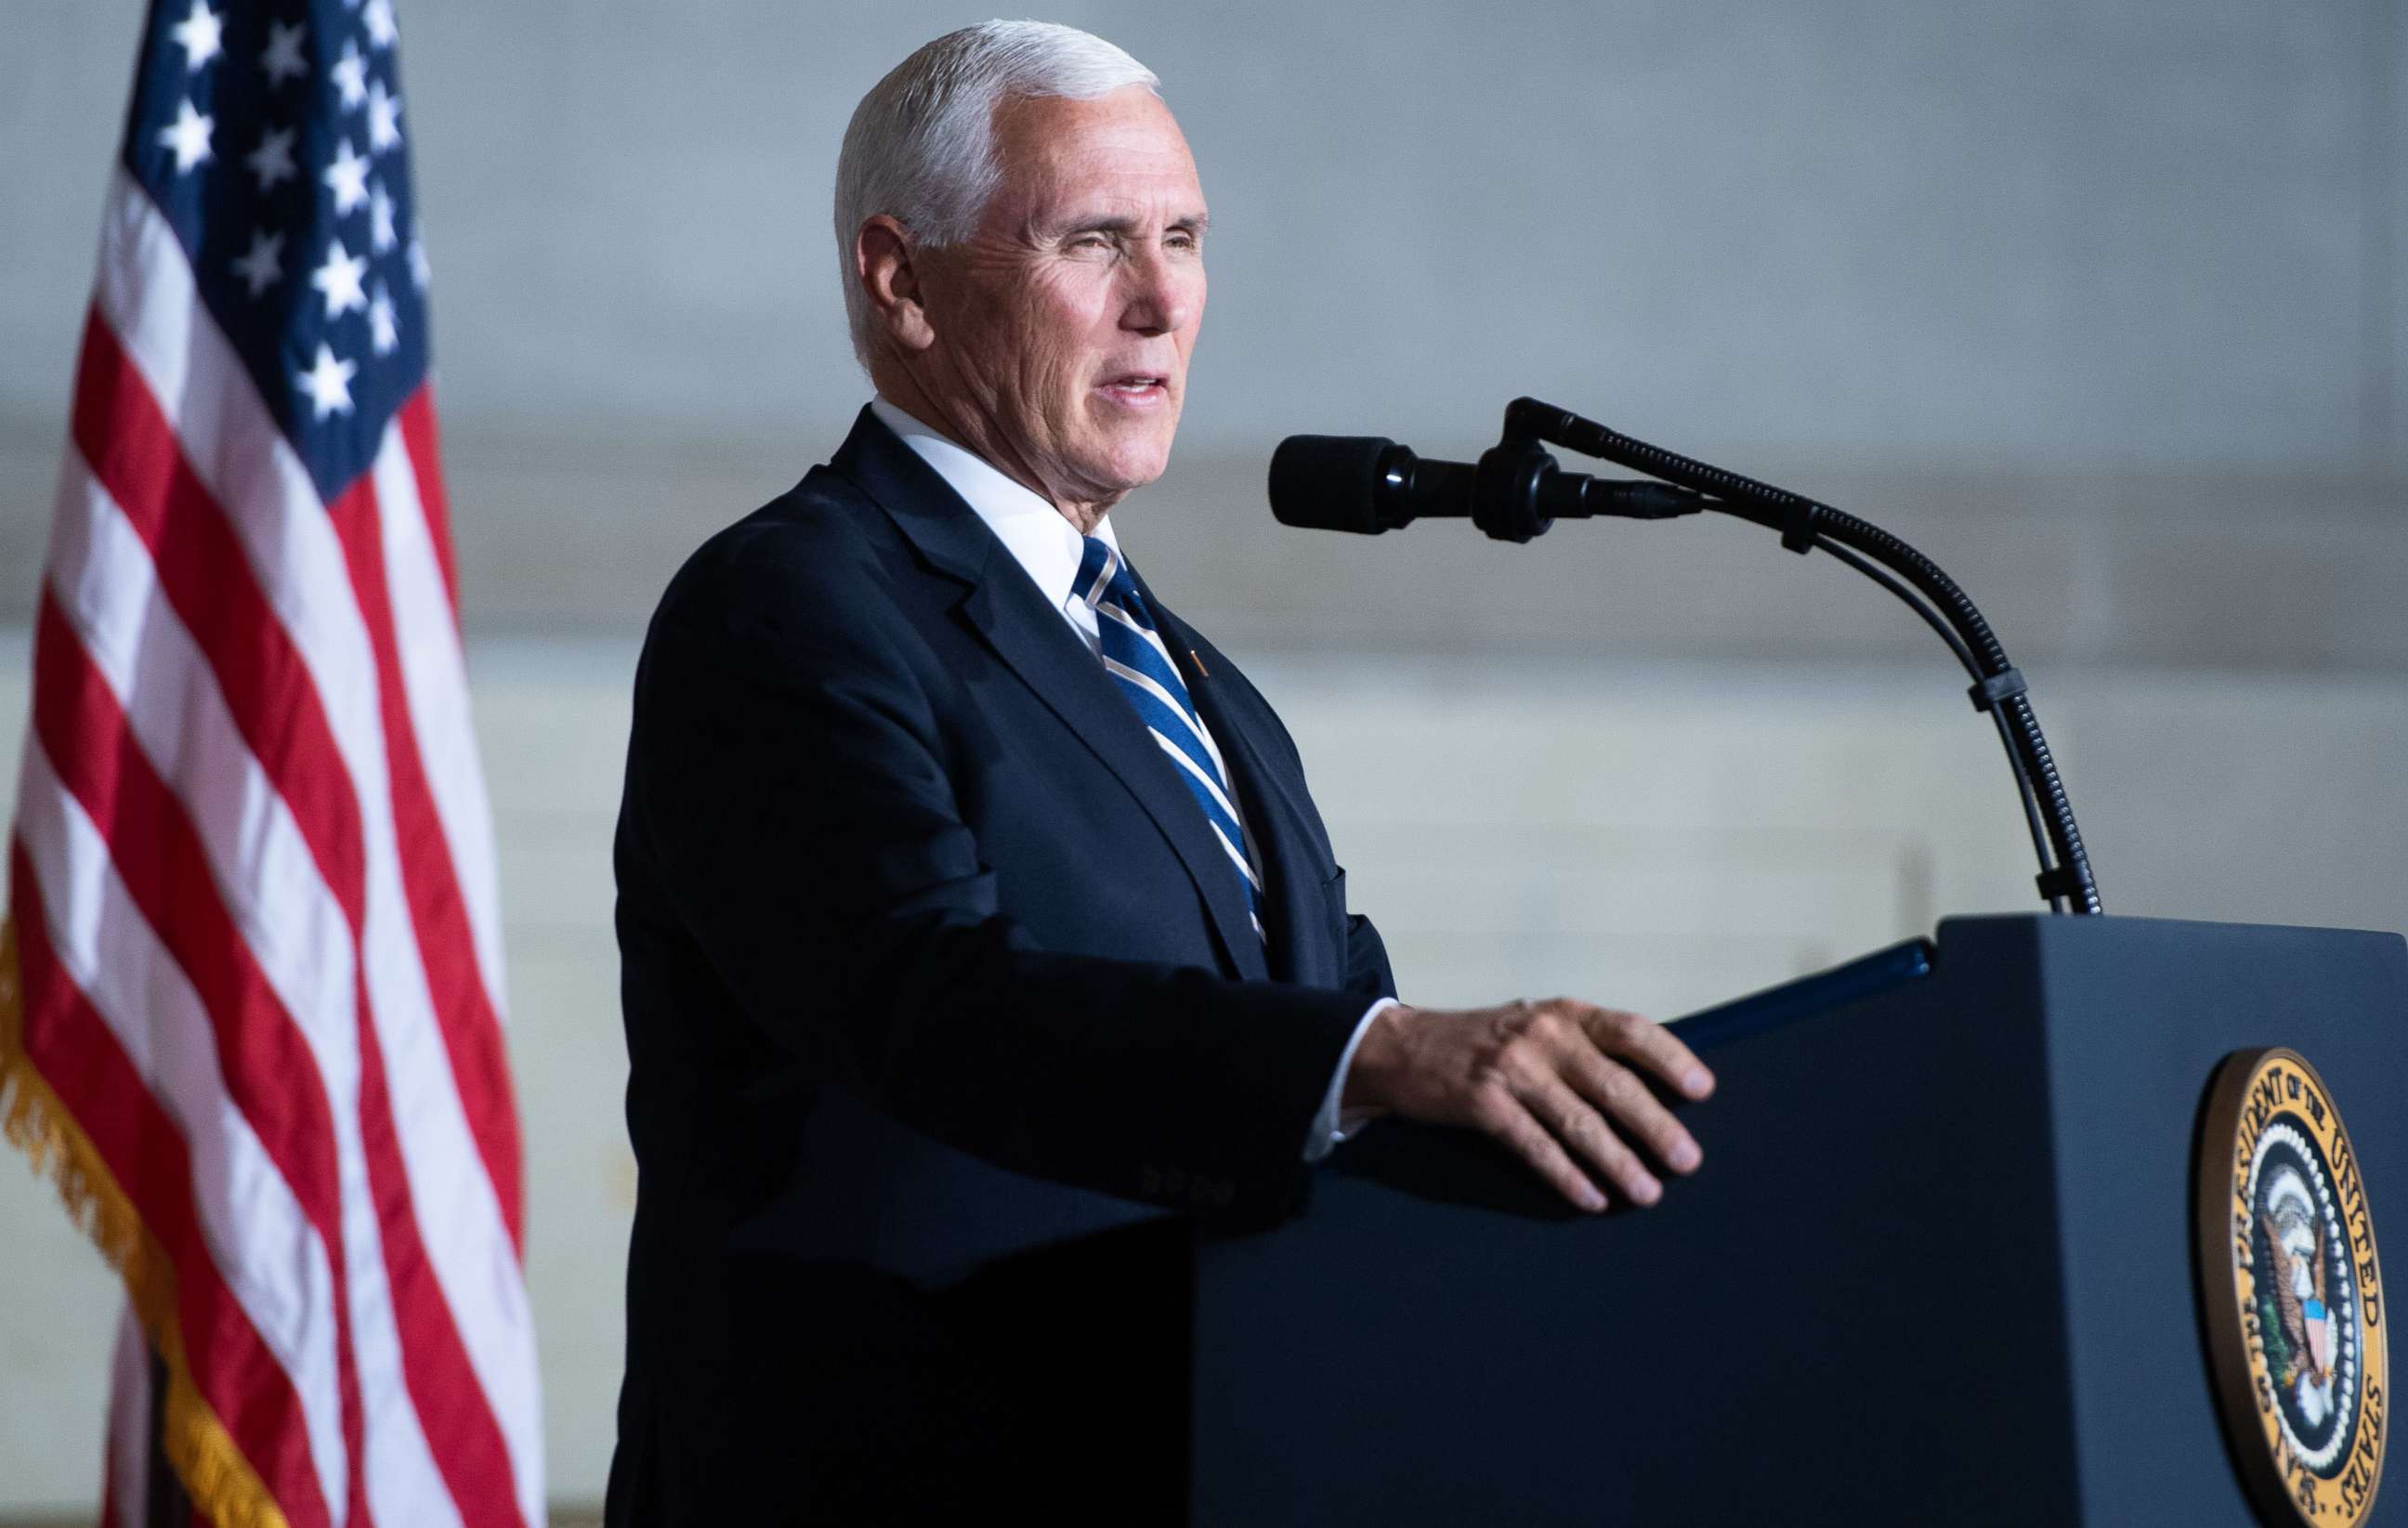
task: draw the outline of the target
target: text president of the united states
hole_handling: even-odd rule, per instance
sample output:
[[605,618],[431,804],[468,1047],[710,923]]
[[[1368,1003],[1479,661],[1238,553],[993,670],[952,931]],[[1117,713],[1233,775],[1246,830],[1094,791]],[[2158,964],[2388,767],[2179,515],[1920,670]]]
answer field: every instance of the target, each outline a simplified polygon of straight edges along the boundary
[[674,578],[651,624],[638,668],[616,859],[631,1132],[640,1176],[628,1278],[628,1343],[609,1512],[613,1524],[894,1520],[1001,1499],[1086,1469],[1079,1441],[1029,1423],[1042,1387],[1010,1307],[948,1297],[969,1273],[1024,1248],[1171,1209],[1226,1223],[1265,1225],[1297,1210],[1312,1164],[1382,1113],[1485,1131],[1582,1207],[1658,1199],[1661,1171],[1693,1171],[1699,1149],[1641,1078],[1698,1098],[1713,1079],[1669,1031],[1627,1013],[1569,999],[1450,1012],[1399,1004],[1382,941],[1347,895],[1289,734],[1236,664],[1165,606],[1124,552],[1111,511],[1166,469],[1206,300],[1207,206],[1189,150],[1149,71],[1101,38],[1039,22],[988,22],[922,47],[863,98],[842,143],[834,219],[853,344],[876,393],[828,464],[703,546]]

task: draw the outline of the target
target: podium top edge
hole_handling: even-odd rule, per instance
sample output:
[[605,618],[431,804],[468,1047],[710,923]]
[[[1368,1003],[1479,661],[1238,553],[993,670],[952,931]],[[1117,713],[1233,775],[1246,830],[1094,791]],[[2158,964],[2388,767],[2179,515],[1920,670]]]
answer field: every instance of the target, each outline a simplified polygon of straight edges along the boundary
[[2050,929],[2154,928],[2200,932],[2213,930],[2249,935],[2314,935],[2408,944],[2408,935],[2386,929],[2258,923],[2117,914],[2097,915],[2058,914],[2045,911],[2014,911],[1952,915],[1942,919],[1936,926],[1935,937],[1944,942],[1951,928],[2026,924]]

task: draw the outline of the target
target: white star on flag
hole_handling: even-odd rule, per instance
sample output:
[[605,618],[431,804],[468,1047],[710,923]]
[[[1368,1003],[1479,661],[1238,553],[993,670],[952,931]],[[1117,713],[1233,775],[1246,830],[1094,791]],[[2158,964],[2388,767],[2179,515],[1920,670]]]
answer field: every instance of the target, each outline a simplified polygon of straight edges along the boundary
[[288,79],[306,78],[309,67],[301,51],[306,33],[304,23],[297,22],[289,24],[271,21],[269,24],[269,42],[261,56],[260,66],[266,75],[271,88],[280,85]]
[[387,151],[400,145],[402,137],[398,125],[401,102],[398,96],[388,93],[381,80],[370,81],[367,93],[368,136],[371,152]]
[[284,236],[281,232],[271,233],[265,230],[255,230],[251,250],[232,263],[235,273],[245,281],[251,297],[256,299],[281,277],[280,251]]
[[367,265],[366,258],[349,255],[338,238],[330,242],[325,263],[312,273],[311,285],[325,296],[325,318],[330,321],[351,309],[366,307],[366,297],[362,283]]
[[407,254],[414,285],[422,292],[426,291],[431,279],[431,264],[421,237],[414,237],[409,243]]
[[186,20],[170,30],[174,40],[186,50],[188,73],[195,73],[222,53],[222,21],[219,15],[208,10],[205,0],[195,0]]
[[389,49],[397,38],[397,30],[390,0],[369,0],[362,13],[362,21],[373,46],[379,50]]
[[260,192],[264,193],[283,180],[298,174],[291,153],[295,136],[295,129],[282,128],[265,132],[257,148],[243,161],[258,179]]
[[333,193],[337,216],[347,215],[368,200],[366,178],[370,165],[369,160],[357,154],[345,137],[338,142],[336,157],[323,173],[322,179]]
[[358,370],[355,363],[337,358],[326,344],[320,342],[315,362],[309,371],[295,374],[296,385],[309,395],[317,421],[322,422],[332,413],[350,413],[353,407],[348,385]]
[[391,354],[398,346],[397,319],[394,307],[386,284],[380,279],[367,311],[374,351],[380,356]]
[[178,174],[184,173],[212,157],[211,139],[214,120],[197,112],[190,99],[180,101],[177,121],[158,132],[157,142],[175,150]]
[[398,241],[394,221],[395,205],[380,181],[371,186],[369,202],[371,228],[371,244],[374,253],[380,255],[390,252]]
[[342,56],[330,71],[344,110],[355,109],[363,104],[366,94],[366,62],[359,53],[355,42],[347,39]]

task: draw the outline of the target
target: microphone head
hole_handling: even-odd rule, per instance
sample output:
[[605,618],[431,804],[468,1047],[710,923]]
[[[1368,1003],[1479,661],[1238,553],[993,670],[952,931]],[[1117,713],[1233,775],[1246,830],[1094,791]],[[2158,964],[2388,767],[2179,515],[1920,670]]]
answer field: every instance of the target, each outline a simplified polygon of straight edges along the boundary
[[1388,438],[1298,435],[1285,438],[1275,450],[1268,471],[1268,499],[1276,520],[1290,526],[1373,534],[1386,530],[1378,511],[1378,493],[1390,452],[1403,450]]

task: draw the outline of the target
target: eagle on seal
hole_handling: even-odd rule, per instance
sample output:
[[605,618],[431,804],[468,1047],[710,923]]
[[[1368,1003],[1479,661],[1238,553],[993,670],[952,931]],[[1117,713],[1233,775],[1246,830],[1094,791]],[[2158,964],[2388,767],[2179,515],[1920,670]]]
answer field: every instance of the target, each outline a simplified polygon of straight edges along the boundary
[[2280,1320],[2290,1351],[2279,1382],[2287,1391],[2304,1371],[2310,1383],[2320,1388],[2330,1381],[2334,1345],[2330,1312],[2326,1303],[2326,1250],[2323,1225],[2304,1202],[2303,1194],[2277,1196],[2272,1209],[2259,1211],[2274,1265],[2273,1292]]

